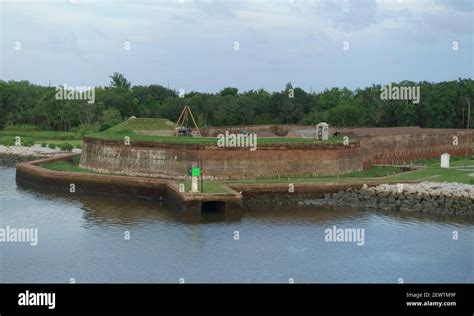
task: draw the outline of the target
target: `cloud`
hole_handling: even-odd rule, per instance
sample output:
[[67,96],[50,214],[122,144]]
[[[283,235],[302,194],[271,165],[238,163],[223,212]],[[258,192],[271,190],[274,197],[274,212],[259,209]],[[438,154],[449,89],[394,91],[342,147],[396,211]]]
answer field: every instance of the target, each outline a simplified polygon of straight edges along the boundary
[[472,12],[474,9],[474,2],[471,0],[458,0],[452,1],[440,0],[436,0],[436,4],[449,8],[460,11],[468,12]]
[[[238,87],[242,90],[264,87],[278,91],[287,81],[298,82],[304,87],[323,87],[341,84],[355,87],[373,83],[409,79],[432,80],[440,78],[450,79],[472,76],[465,62],[472,61],[472,11],[466,2],[452,5],[435,0],[382,0],[288,1],[200,1],[112,0],[95,1],[76,0],[76,4],[60,1],[1,1],[1,79],[24,79],[40,83],[50,80],[73,85],[77,81],[86,81],[87,85],[106,84],[103,80],[114,71],[122,71],[136,84],[169,83],[171,87],[189,90],[218,91],[225,85]],[[462,49],[454,54],[450,49],[453,40],[459,41]],[[12,48],[15,41],[22,41],[23,52],[15,52]],[[343,41],[350,42],[350,51],[342,51]],[[124,41],[130,41],[131,51],[124,51]],[[239,41],[240,51],[233,51],[233,41]],[[409,57],[409,62],[402,62]]]
[[321,3],[322,15],[329,17],[330,21],[336,28],[340,28],[346,31],[363,28],[376,23],[377,9],[377,2],[374,0],[363,0],[353,1],[338,0],[334,1],[322,1]]

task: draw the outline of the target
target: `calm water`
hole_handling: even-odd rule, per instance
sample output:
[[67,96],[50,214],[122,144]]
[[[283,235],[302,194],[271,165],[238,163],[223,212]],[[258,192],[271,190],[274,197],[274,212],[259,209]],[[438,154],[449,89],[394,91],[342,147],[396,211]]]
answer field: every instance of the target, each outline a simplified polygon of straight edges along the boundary
[[[25,243],[0,243],[0,282],[52,282],[67,283],[72,277],[78,282],[176,282],[181,278],[188,282],[287,282],[290,277],[297,282],[358,282],[362,283],[383,282],[397,283],[400,277],[406,282],[473,282],[474,222],[473,218],[384,213],[352,209],[331,209],[314,207],[258,206],[244,209],[240,218],[227,218],[223,215],[209,214],[198,220],[182,218],[175,212],[167,209],[158,202],[90,196],[61,196],[20,188],[15,184],[15,169],[0,167],[0,228],[10,227],[39,228],[39,242],[36,247]],[[359,246],[354,243],[326,242],[324,230],[335,225],[341,228],[365,228],[365,245]],[[455,230],[459,232],[459,240],[451,239]],[[130,240],[124,240],[124,231],[130,231]],[[234,231],[239,231],[239,240],[234,239]]]

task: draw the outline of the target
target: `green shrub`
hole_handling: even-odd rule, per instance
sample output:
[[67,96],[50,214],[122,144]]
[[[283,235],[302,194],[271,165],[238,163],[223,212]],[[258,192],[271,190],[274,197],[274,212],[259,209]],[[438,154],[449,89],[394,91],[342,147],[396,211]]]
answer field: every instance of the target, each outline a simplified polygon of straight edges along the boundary
[[13,137],[3,136],[4,137],[0,137],[0,144],[2,145],[9,146],[13,146],[15,143],[15,139]]
[[42,147],[46,147],[49,146],[45,143],[42,143],[41,146]]
[[[14,136],[0,136],[0,143],[1,145],[10,146],[15,146],[16,144],[16,137]],[[20,137],[21,146],[29,147],[35,144],[32,138],[30,137]]]
[[56,149],[57,147],[57,145],[53,143],[49,144],[48,143],[48,147],[51,149]]
[[26,147],[30,147],[34,145],[34,140],[32,138],[28,137],[22,137],[21,140],[21,145]]
[[76,143],[75,148],[80,149],[82,149],[82,145],[81,144],[77,144]]
[[59,143],[59,148],[64,151],[70,151],[74,148],[72,144],[68,143],[61,143],[60,145]]

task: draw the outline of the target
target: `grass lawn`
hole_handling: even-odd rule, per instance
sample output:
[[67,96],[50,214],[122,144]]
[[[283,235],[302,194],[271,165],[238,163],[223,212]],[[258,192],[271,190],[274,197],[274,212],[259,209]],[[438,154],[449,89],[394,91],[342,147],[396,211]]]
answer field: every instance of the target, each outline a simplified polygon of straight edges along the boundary
[[[122,131],[111,131],[110,129],[103,132],[87,134],[86,136],[97,139],[118,140],[124,140],[124,137],[129,136],[131,142],[135,141],[144,142],[158,142],[184,144],[211,144],[217,145],[217,137],[210,137],[170,136],[161,136],[139,135],[132,132]],[[320,141],[312,139],[275,137],[265,138],[257,138],[257,149],[259,144],[282,144],[305,143],[328,143],[330,144],[343,143],[343,137],[333,137],[326,141]]]
[[[461,156],[455,157],[451,157],[450,160],[450,166],[455,166],[453,167],[459,166],[470,165],[474,165],[474,156],[470,159],[466,159],[466,158]],[[415,160],[413,161],[413,165],[439,167],[440,165],[440,158],[433,158],[435,159]]]
[[396,176],[390,179],[390,182],[400,182],[414,180],[424,180],[432,182],[456,182],[470,184],[474,184],[474,177],[469,176],[470,173],[474,173],[474,169],[471,171],[462,171],[455,169],[444,169],[436,167],[427,167],[420,170],[415,171],[412,173]]
[[59,171],[72,172],[89,173],[93,173],[93,172],[86,169],[81,168],[78,166],[79,162],[79,156],[75,156],[72,160],[68,161],[60,161],[48,163],[44,163],[40,165],[42,167],[50,170]]
[[[0,145],[11,146],[15,146],[16,142],[16,136],[9,136],[1,135],[0,133]],[[22,146],[31,147],[34,143],[34,139],[30,137],[24,136],[20,136],[21,147]]]
[[[230,192],[219,182],[215,181],[208,181],[204,180],[204,193],[226,193]],[[185,191],[188,192],[191,190],[191,182],[192,181],[189,180],[185,181],[177,182],[178,185],[182,183],[184,183],[185,187]],[[200,192],[201,190],[201,183],[202,182],[198,181],[198,186]]]
[[[115,140],[124,140],[124,137],[130,137],[131,142],[135,141],[142,142],[158,142],[184,144],[217,144],[217,137],[165,136],[139,135],[133,132],[139,130],[174,130],[175,126],[175,123],[166,119],[156,118],[137,118],[128,120],[101,132],[90,133],[85,136],[98,139]],[[323,141],[318,141],[313,139],[293,138],[276,137],[266,138],[257,138],[257,148],[259,144],[280,144],[303,143],[323,143]],[[337,143],[343,143],[343,136],[338,137],[331,137],[328,141],[324,141],[324,143],[334,144]]]
[[230,180],[225,183],[253,183],[257,184],[274,183],[295,183],[328,182],[348,182],[358,180],[366,179],[373,180],[382,177],[390,176],[404,172],[401,168],[395,167],[388,167],[374,166],[369,169],[337,176],[317,176],[309,175],[305,176],[287,177],[286,176],[269,178],[250,179],[240,180]]
[[58,145],[66,143],[72,144],[74,148],[82,147],[82,137],[78,134],[69,132],[47,131],[0,131],[0,145],[13,146],[15,143],[16,137],[19,136],[21,141],[21,145],[29,147],[35,144],[53,144]]
[[226,181],[226,183],[260,184],[271,183],[314,183],[335,182],[342,183],[354,181],[378,181],[382,180],[388,183],[410,181],[420,181],[424,180],[434,182],[456,182],[470,184],[474,184],[474,177],[470,177],[469,174],[474,173],[474,168],[471,170],[458,170],[462,166],[474,166],[474,160],[458,159],[451,163],[452,168],[446,169],[440,168],[438,163],[434,161],[426,164],[423,168],[409,172],[403,172],[400,168],[394,167],[386,167],[374,166],[369,169],[358,172],[350,173],[338,176],[306,176],[257,179],[236,180]]
[[70,140],[81,140],[82,138],[81,136],[75,133],[70,132],[48,131],[0,131],[0,136],[10,136],[14,137],[16,136],[33,138],[35,141],[46,140],[59,140],[63,141]]
[[135,119],[130,119],[110,128],[107,130],[109,133],[120,132],[131,132],[137,130],[173,130],[175,126],[175,123],[169,120],[160,118],[137,118]]
[[344,174],[339,177],[346,178],[361,178],[380,177],[384,177],[393,175],[398,174],[404,172],[401,168],[397,167],[393,167],[387,166],[388,167],[377,166],[373,166],[369,169],[368,169],[356,172]]

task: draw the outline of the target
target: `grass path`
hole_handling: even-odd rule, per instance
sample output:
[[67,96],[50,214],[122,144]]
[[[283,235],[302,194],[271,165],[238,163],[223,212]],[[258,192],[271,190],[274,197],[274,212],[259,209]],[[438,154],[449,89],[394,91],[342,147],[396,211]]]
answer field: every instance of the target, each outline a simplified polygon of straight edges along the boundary
[[[462,166],[474,166],[474,160],[461,160],[453,163],[454,167],[445,169],[428,164],[428,165],[417,170],[404,172],[399,168],[374,166],[369,169],[357,172],[339,176],[328,176],[314,177],[310,176],[304,177],[283,177],[277,178],[232,180],[220,182],[216,181],[204,181],[204,191],[215,193],[223,193],[228,192],[222,184],[272,184],[295,183],[337,183],[366,182],[383,181],[389,183],[412,181],[453,182],[469,184],[474,184],[474,178],[469,174],[474,174],[474,170],[463,170]],[[60,171],[81,172],[91,173],[91,171],[78,167],[79,157],[76,157],[73,162],[63,161],[43,164],[42,166],[48,169]],[[185,191],[190,191],[191,185],[190,180],[176,183],[185,183]],[[199,187],[201,185],[199,180]]]
[[229,184],[244,184],[301,183],[322,183],[327,182],[336,183],[359,182],[367,182],[384,180],[388,183],[411,181],[453,182],[469,184],[474,184],[474,178],[468,175],[473,174],[474,170],[462,170],[462,166],[474,166],[474,160],[459,159],[452,162],[451,168],[447,169],[440,168],[435,161],[426,162],[426,166],[420,166],[418,170],[403,172],[398,168],[390,167],[373,166],[372,168],[358,172],[337,176],[318,176],[296,177],[287,177],[260,179],[235,180],[225,182]]
[[[204,193],[229,193],[229,192],[223,184],[217,181],[204,181]],[[182,183],[185,185],[185,190],[186,192],[190,192],[191,188],[191,182],[192,181],[189,180],[185,181],[178,181],[176,182],[178,185]],[[201,191],[201,183],[202,182],[198,181],[198,186],[200,193]]]

